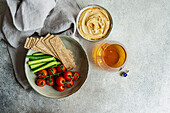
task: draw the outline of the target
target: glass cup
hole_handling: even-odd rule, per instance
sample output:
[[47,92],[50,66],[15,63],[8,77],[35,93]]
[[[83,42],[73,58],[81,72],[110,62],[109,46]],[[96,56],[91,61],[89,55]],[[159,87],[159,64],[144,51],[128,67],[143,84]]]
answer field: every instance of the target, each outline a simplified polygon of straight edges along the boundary
[[93,50],[93,58],[96,63],[103,69],[109,71],[119,71],[124,67],[127,60],[127,53],[125,48],[121,43],[114,41],[104,41],[104,42],[97,44],[95,48]]

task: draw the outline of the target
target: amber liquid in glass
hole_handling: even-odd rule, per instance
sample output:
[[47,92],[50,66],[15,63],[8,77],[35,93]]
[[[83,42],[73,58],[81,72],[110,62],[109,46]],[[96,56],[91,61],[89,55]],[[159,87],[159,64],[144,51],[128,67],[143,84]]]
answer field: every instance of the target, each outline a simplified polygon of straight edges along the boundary
[[104,50],[103,57],[104,60],[107,65],[112,67],[113,66],[118,62],[119,58],[119,53],[118,52],[114,46],[115,45],[111,45],[109,46]]
[[117,68],[122,66],[126,60],[126,56],[127,57],[125,49],[120,45],[118,44],[109,44],[105,43],[103,44],[99,47],[95,53],[95,59],[97,60],[95,60],[97,64],[99,64],[100,67],[105,68],[107,69],[107,65],[108,66],[112,68]]

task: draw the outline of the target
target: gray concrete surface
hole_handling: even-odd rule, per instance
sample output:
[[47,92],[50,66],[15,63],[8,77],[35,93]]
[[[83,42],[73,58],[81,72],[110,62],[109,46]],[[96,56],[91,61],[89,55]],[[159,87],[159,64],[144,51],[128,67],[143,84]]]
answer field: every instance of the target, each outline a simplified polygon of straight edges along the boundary
[[[109,72],[103,71],[94,64],[91,55],[91,51],[95,43],[88,42],[82,39],[80,41],[82,45],[87,52],[90,62],[90,68],[88,77],[85,83],[79,91],[72,95],[63,99],[52,99],[46,98],[40,95],[33,90],[29,91],[22,89],[15,79],[11,62],[7,51],[6,44],[2,41],[0,41],[0,103],[0,113],[170,113],[170,1],[168,0],[96,0],[76,0],[82,9],[89,4],[97,4],[101,5],[110,11],[114,19],[114,28],[107,40],[115,40],[124,44],[128,51],[128,61],[124,70],[128,69],[131,71],[126,79],[119,76],[119,72]],[[0,13],[3,13],[5,6],[4,0],[0,0]]]

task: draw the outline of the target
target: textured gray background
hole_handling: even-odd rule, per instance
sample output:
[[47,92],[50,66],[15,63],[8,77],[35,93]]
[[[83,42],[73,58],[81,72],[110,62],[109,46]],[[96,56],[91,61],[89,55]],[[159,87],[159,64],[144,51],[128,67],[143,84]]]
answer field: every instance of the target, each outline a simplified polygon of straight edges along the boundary
[[[124,44],[128,51],[128,61],[124,70],[128,69],[131,71],[126,79],[119,76],[119,72],[115,72],[117,73],[103,71],[94,64],[91,55],[91,51],[95,43],[88,42],[82,39],[80,41],[82,45],[87,52],[90,62],[90,68],[88,77],[85,83],[79,91],[72,95],[63,99],[50,99],[40,95],[33,90],[31,91],[26,91],[19,85],[15,79],[12,66],[6,46],[5,42],[0,41],[0,103],[0,113],[19,113],[17,112],[26,113],[56,113],[54,112],[61,113],[170,113],[170,41],[170,0],[97,0],[76,0],[82,9],[89,4],[98,4],[103,6],[110,11],[114,19],[114,28],[107,40],[115,40]],[[0,14],[4,12],[6,6],[4,0],[0,0]]]

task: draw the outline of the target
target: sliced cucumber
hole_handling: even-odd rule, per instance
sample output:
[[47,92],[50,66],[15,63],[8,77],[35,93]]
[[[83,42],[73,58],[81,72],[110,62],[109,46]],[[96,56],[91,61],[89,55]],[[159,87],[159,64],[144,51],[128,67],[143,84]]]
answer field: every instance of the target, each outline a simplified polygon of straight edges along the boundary
[[33,70],[31,71],[34,73],[35,73],[43,69],[45,69],[51,67],[56,66],[60,64],[61,64],[61,62],[53,61],[51,62],[50,62],[40,67]]
[[47,63],[39,63],[37,64],[30,65],[30,68],[33,69],[37,68]]
[[42,56],[37,56],[27,55],[26,58],[29,58],[31,60],[36,60],[46,58],[53,57],[51,56],[47,56],[49,55],[44,56],[40,55]]
[[45,55],[45,53],[38,52],[36,53],[31,54],[34,56]]
[[28,61],[28,64],[31,65],[41,63],[48,62],[56,60],[54,57],[49,57],[51,58],[45,58],[31,61]]

